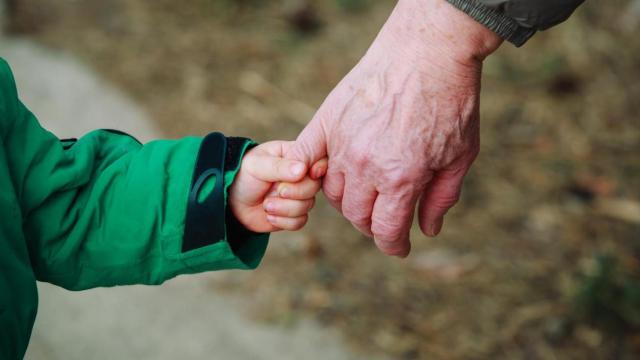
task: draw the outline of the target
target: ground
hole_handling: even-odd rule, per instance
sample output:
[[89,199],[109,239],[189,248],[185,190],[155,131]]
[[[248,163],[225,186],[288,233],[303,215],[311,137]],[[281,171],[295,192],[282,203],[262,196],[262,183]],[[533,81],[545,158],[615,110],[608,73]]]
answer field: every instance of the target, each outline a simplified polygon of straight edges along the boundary
[[[252,274],[233,274],[217,284],[216,289],[252,299],[248,305],[256,319],[286,327],[310,316],[330,328],[339,329],[354,347],[395,358],[456,359],[629,359],[637,357],[640,346],[640,275],[640,86],[639,1],[616,0],[586,3],[568,23],[537,36],[521,50],[507,45],[485,63],[482,98],[482,151],[467,180],[461,202],[447,217],[444,234],[432,241],[413,231],[414,253],[405,261],[384,257],[324,202],[317,207],[307,230],[273,242],[261,268]],[[167,1],[119,0],[54,3],[37,0],[23,1],[34,5],[16,13],[13,30],[53,48],[65,49],[80,58],[145,107],[164,136],[201,135],[213,130],[265,140],[276,138],[294,139],[323,99],[364,52],[395,2],[391,1],[231,1],[215,0]]]

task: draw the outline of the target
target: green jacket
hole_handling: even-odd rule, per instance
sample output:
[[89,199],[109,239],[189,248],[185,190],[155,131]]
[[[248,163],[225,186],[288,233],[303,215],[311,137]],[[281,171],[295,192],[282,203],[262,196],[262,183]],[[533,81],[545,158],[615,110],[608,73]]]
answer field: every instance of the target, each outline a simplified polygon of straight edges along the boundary
[[585,0],[447,0],[447,1],[496,33],[502,38],[511,42],[517,46],[521,46],[538,31],[545,30],[566,20]]
[[159,284],[178,275],[224,269],[254,269],[259,263],[267,246],[268,234],[249,233],[232,217],[226,205],[227,189],[235,177],[243,154],[253,143],[245,139],[223,137],[216,133],[203,139],[192,137],[179,140],[161,140],[142,145],[130,136],[114,131],[94,131],[78,140],[60,140],[40,126],[33,114],[20,102],[11,72],[5,61],[0,58],[0,359],[21,359],[24,355],[35,319],[38,301],[35,281],[44,281],[72,290],[131,284]]

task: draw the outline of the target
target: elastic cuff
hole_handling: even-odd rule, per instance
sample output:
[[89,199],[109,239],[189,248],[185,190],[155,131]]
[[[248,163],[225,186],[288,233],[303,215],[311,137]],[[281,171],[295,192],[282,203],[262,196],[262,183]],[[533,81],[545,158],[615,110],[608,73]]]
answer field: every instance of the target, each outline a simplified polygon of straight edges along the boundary
[[[241,260],[247,269],[255,269],[259,264],[266,250],[269,237],[269,233],[257,233],[249,230],[234,216],[230,206],[227,206],[225,215],[226,235],[227,242],[235,256]],[[241,167],[241,162],[247,152],[258,144],[246,138],[228,137],[227,156],[227,160],[225,166],[225,198],[226,203],[229,192],[229,188],[233,183]]]
[[242,158],[246,150],[254,144],[251,140],[243,138],[226,138],[222,133],[211,133],[203,139],[198,155],[193,175],[188,201],[182,250],[183,253],[204,247],[227,239],[226,229],[227,207],[227,190],[239,170]]
[[496,10],[492,9],[473,0],[446,0],[453,6],[464,12],[483,25],[504,39],[519,47],[523,45],[536,33],[536,29],[524,27],[515,20]]
[[182,250],[186,264],[194,271],[213,270],[224,268],[252,269],[258,266],[266,250],[269,234],[254,233],[245,228],[233,215],[228,204],[229,189],[241,167],[242,159],[248,150],[258,144],[249,139],[236,137],[226,137],[220,133],[211,133],[202,140],[194,170],[186,214]]

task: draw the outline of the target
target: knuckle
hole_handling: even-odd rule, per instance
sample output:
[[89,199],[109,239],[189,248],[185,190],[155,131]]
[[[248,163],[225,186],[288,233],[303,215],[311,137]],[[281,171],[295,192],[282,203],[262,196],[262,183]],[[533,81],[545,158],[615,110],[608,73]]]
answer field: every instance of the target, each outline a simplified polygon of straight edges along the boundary
[[396,225],[381,221],[373,221],[371,228],[372,233],[378,238],[387,241],[393,241],[401,237],[401,228]]
[[295,142],[294,145],[290,151],[291,156],[295,159],[307,162],[314,157],[315,150],[314,149],[314,140],[319,135],[311,131],[316,128],[308,126],[303,132],[300,136]]
[[298,184],[289,184],[287,190],[286,197],[289,199],[294,200],[298,200],[304,197],[305,191],[304,184],[300,183]]
[[342,198],[342,193],[337,189],[332,188],[327,186],[326,185],[323,189],[325,196],[331,201],[335,202],[339,202]]
[[313,149],[312,145],[310,141],[305,141],[301,143],[300,152],[301,153],[297,156],[300,158],[305,160],[312,157],[313,153]]
[[348,219],[353,224],[363,227],[369,226],[371,224],[371,220],[367,217],[357,217]]
[[395,189],[405,188],[416,182],[415,181],[413,174],[407,171],[392,171],[387,173],[383,178],[384,184],[385,182],[388,188]]
[[287,217],[289,217],[294,216],[297,212],[295,207],[291,206],[287,206],[285,210],[283,211],[283,215]]
[[294,216],[299,216],[307,214],[309,206],[307,202],[303,201],[300,201],[297,205],[296,203],[295,209],[292,209],[291,215]]
[[300,198],[302,192],[303,192],[299,185],[294,184],[290,184],[287,193],[287,198],[292,199],[296,199]]
[[291,216],[296,216],[294,215],[304,211],[304,203],[300,201],[293,200],[289,203],[288,210],[288,215]]
[[454,193],[450,194],[442,195],[434,199],[433,207],[434,206],[440,209],[448,209],[452,207],[456,204],[457,204],[460,198],[460,194],[458,193]]
[[306,224],[308,220],[308,218],[307,216],[303,216],[302,218],[295,222],[292,228],[292,230],[299,230],[303,228]]
[[357,209],[353,206],[349,204],[342,204],[342,215],[353,224],[364,225],[371,223],[371,218],[364,212],[360,209]]
[[275,172],[280,176],[286,172],[286,167],[285,165],[286,161],[280,159],[275,162]]
[[361,151],[353,151],[350,157],[351,159],[351,163],[355,165],[356,169],[357,168],[363,169],[368,167],[371,162],[371,158],[369,153]]

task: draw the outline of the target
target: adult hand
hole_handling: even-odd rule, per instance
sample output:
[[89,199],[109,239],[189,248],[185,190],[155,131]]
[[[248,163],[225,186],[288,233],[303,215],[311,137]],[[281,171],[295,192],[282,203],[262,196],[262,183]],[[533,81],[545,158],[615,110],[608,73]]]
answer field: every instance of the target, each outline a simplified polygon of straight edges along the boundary
[[421,230],[427,235],[434,236],[440,232],[445,214],[458,200],[463,179],[479,151],[479,97],[482,59],[499,47],[501,39],[466,15],[442,0],[400,0],[391,16],[364,57],[330,94],[286,156],[310,164],[329,155],[329,169],[322,186],[326,197],[360,232],[374,237],[377,245],[386,254],[404,257],[410,252],[409,234],[416,205],[420,200],[419,213]]

